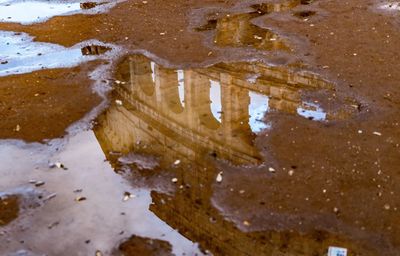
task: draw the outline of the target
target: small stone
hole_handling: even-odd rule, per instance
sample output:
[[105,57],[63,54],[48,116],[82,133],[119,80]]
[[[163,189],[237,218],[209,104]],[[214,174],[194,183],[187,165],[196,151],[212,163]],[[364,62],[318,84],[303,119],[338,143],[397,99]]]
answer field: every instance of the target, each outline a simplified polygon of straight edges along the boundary
[[85,197],[78,197],[74,199],[76,200],[75,201],[79,202],[87,200],[87,198]]
[[170,180],[174,183],[177,183],[178,181],[178,179],[176,178],[172,178],[172,180]]
[[390,208],[391,208],[389,204],[385,204],[384,207],[385,210],[390,210]]
[[129,192],[125,192],[124,194],[123,201],[127,201],[130,200],[130,199],[135,197],[135,195],[134,195]]
[[37,181],[35,184],[36,187],[39,187],[44,185],[46,183],[43,181]]
[[216,181],[219,183],[221,183],[223,178],[222,176],[223,172],[219,172],[216,178]]
[[294,170],[289,170],[288,174],[289,176],[293,176],[294,174]]
[[115,103],[120,106],[124,105],[122,104],[124,103],[120,100],[115,100]]
[[246,226],[250,226],[250,223],[248,221],[244,221],[243,224]]
[[178,165],[182,162],[180,160],[176,160],[174,163],[174,165]]
[[375,132],[377,131],[373,132],[373,134],[378,136],[382,136],[383,135],[379,132]]
[[268,172],[274,173],[277,171],[273,168],[271,167],[270,166],[268,170],[270,171]]

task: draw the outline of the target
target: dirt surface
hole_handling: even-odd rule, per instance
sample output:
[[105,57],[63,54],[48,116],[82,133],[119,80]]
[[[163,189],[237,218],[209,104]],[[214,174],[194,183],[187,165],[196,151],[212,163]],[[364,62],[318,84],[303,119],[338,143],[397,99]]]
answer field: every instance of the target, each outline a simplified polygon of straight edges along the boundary
[[172,255],[172,250],[171,245],[164,241],[158,240],[152,240],[147,238],[143,238],[135,236],[133,236],[128,240],[124,242],[119,246],[119,250],[122,255],[130,256],[137,255],[150,256],[161,255],[163,256]]
[[29,142],[39,142],[45,139],[49,139],[61,137],[65,134],[65,130],[73,123],[83,118],[89,111],[100,103],[100,97],[90,85],[91,81],[88,77],[88,73],[99,64],[94,63],[80,67],[38,71],[31,73],[20,75],[15,75],[4,77],[0,77],[0,114],[2,121],[0,125],[0,136],[4,139],[22,139]]
[[7,197],[0,199],[0,226],[3,226],[8,224],[12,221],[18,217],[19,212],[19,208],[18,197],[14,196],[9,196],[11,197]]
[[[47,141],[46,145],[0,141],[0,189],[5,191],[20,186],[32,178],[49,181],[44,188],[61,195],[34,213],[3,227],[7,232],[0,236],[8,243],[0,243],[0,254],[11,255],[19,249],[34,253],[65,255],[110,255],[120,249],[124,255],[197,254],[230,255],[326,255],[330,246],[348,248],[348,255],[400,255],[399,181],[400,169],[400,61],[399,4],[382,9],[387,2],[379,0],[309,0],[248,0],[244,1],[156,0],[142,1],[126,0],[105,13],[61,16],[36,24],[0,23],[0,30],[28,33],[37,42],[45,42],[72,48],[83,41],[93,40],[115,46],[113,54],[105,57],[109,64],[102,78],[95,81],[91,72],[104,62],[86,62],[67,68],[48,69],[0,77],[0,138],[40,142]],[[101,98],[94,90],[94,83],[103,85],[102,92],[112,89],[107,98],[108,106],[96,119],[93,131],[69,133],[67,129],[100,104]],[[43,237],[57,237],[78,227],[82,233],[69,242],[54,246],[38,238],[27,239],[39,231]],[[105,54],[91,47],[82,49],[82,55]],[[67,165],[68,171],[48,167],[59,161]],[[90,192],[76,195],[72,191],[85,185]],[[79,221],[79,205],[84,208],[85,218]],[[0,212],[0,222],[8,223],[16,217],[3,219]],[[0,67],[7,64],[0,52]],[[74,201],[78,196],[85,197],[87,201]],[[9,158],[22,160],[14,164]],[[101,198],[106,198],[105,205],[100,204]],[[113,226],[112,232],[107,230],[107,225]],[[67,208],[69,217],[62,213]]]

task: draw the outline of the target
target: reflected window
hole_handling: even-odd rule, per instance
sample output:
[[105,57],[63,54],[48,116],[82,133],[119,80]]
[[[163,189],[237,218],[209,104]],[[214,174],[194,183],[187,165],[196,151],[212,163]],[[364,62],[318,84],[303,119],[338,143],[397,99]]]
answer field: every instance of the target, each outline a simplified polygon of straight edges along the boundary
[[326,120],[327,113],[326,115],[326,113],[321,107],[314,103],[304,102],[297,110],[297,112],[299,115],[309,119],[318,121],[322,121]]
[[151,62],[151,66],[152,76],[152,80],[155,84],[155,75],[156,77],[155,70],[155,64],[156,66],[155,62]]
[[185,81],[184,72],[183,70],[179,70],[177,71],[178,79],[178,88],[180,101],[182,106],[185,107]]
[[220,82],[214,81],[215,80],[210,80],[210,86],[211,84],[210,90],[211,110],[212,113],[216,120],[220,123],[222,122],[222,112],[221,93],[221,86]]
[[263,122],[263,117],[264,119],[265,114],[269,109],[269,100],[268,96],[254,92],[250,91],[249,94],[250,98],[249,113],[250,118],[249,120],[249,124],[251,128],[252,131],[256,133],[261,131],[269,127],[266,123]]

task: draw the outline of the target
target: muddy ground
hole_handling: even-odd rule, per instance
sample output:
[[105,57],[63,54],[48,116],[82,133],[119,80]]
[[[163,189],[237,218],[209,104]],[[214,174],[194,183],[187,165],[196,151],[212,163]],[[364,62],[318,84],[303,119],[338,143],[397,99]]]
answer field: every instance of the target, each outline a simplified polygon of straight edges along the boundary
[[[327,255],[329,247],[347,248],[347,255],[400,255],[400,125],[400,60],[400,2],[377,0],[224,0],[151,0],[145,1],[128,0],[95,3],[73,2],[0,2],[0,255]],[[52,14],[42,14],[47,7]],[[31,8],[32,16],[23,10]]]

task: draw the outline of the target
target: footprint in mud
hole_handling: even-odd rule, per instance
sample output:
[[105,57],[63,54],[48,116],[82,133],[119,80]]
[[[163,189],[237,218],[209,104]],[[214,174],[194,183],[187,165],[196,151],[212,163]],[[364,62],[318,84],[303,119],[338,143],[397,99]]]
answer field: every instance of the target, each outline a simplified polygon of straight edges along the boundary
[[59,45],[47,43],[34,42],[32,37],[24,33],[19,33],[0,31],[0,76],[5,76],[13,74],[21,74],[43,69],[48,69],[79,66],[79,64],[101,58],[106,58],[113,54],[114,46],[95,41],[86,41],[72,47],[68,48]]

